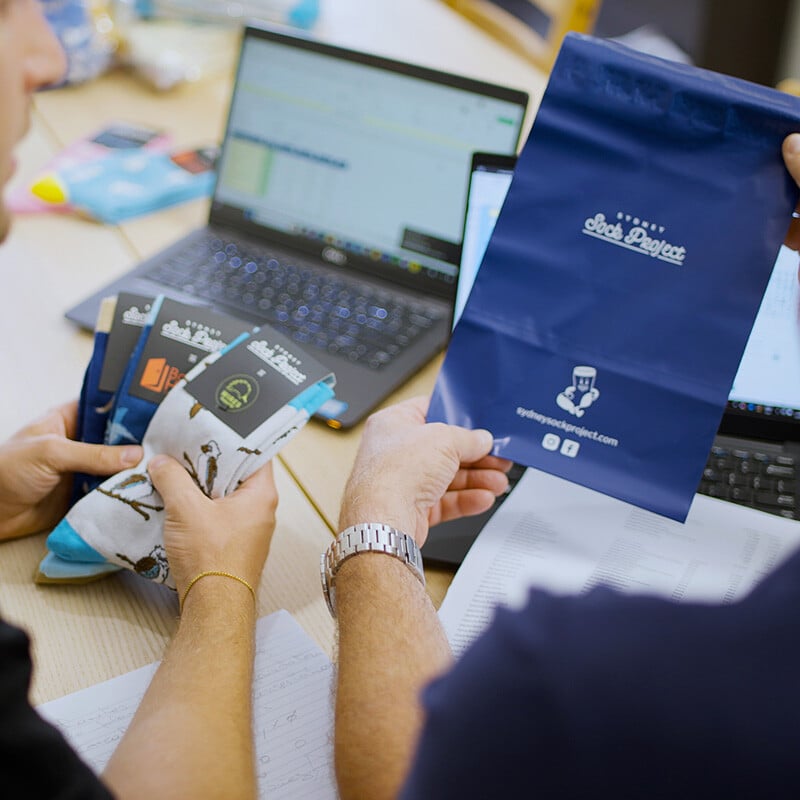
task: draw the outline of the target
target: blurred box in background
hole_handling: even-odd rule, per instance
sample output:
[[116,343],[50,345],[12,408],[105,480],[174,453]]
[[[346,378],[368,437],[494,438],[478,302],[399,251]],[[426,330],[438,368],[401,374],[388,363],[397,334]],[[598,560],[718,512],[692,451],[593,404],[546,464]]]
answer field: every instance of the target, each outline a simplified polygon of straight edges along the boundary
[[443,0],[449,5],[479,25],[508,46],[547,72],[551,68],[565,34],[569,31],[591,33],[601,4],[601,0]]
[[566,2],[559,0],[443,0],[510,47],[548,72],[564,35],[569,30],[594,34],[603,38],[619,38],[624,42],[626,35],[640,29],[669,40],[695,65],[773,87],[785,78],[800,79],[800,0],[634,0],[590,0]]
[[111,2],[103,0],[42,0],[42,7],[49,22],[62,45],[67,57],[67,70],[62,83],[80,83],[101,74],[112,64],[118,45],[111,14]]

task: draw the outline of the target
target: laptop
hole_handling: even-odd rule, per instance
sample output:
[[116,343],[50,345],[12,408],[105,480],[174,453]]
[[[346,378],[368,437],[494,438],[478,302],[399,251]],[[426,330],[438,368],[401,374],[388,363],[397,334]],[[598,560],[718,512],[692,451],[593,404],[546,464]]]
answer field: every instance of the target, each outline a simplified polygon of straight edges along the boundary
[[[697,492],[793,519],[799,518],[798,481],[800,474],[800,305],[799,254],[783,246],[779,254],[741,362]],[[453,328],[464,307],[513,176],[514,156],[475,152],[471,165],[465,216],[462,253],[452,324]],[[422,551],[427,561],[459,566],[480,531],[504,500],[503,496],[484,514],[433,526]],[[512,490],[526,468],[514,463],[509,476]]]
[[332,428],[350,428],[446,345],[456,287],[466,195],[465,176],[475,149],[516,153],[528,101],[526,92],[323,43],[297,35],[249,24],[244,28],[237,72],[207,224],[68,311],[66,317],[91,329],[102,297],[125,290],[143,295],[164,293],[180,301],[208,304],[252,322],[270,324],[294,339],[337,374],[336,397],[319,412]]

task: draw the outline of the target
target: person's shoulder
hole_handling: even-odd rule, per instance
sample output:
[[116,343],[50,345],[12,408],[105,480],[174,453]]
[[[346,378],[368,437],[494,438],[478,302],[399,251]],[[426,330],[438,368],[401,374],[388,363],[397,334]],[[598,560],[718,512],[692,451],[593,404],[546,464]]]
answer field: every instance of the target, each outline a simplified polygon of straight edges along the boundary
[[9,623],[0,616],[0,656],[4,659],[12,655],[21,656],[27,656],[29,651],[30,641],[27,633],[18,627]]
[[6,622],[0,617],[0,706],[13,705],[17,703],[20,697],[25,698],[32,673],[32,664],[30,656],[30,640],[24,631]]

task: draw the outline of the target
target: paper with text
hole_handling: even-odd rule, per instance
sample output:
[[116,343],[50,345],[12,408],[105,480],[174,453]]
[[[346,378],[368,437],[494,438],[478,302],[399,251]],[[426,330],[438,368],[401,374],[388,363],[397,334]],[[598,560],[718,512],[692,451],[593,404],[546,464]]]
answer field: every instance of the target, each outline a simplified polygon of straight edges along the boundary
[[656,594],[678,601],[685,600],[727,603],[743,596],[800,545],[800,523],[699,495],[695,498],[685,525],[539,471],[528,469],[514,490],[481,532],[454,578],[439,613],[454,651],[460,653],[487,627],[498,604],[519,605],[526,599],[528,588],[535,587],[562,594],[582,593],[602,583],[622,591]]
[[[333,669],[330,660],[286,611],[279,611],[257,621],[256,650],[253,693],[255,749],[260,798],[302,798],[306,800],[329,800],[337,797],[333,772],[333,716],[332,691]],[[152,664],[145,667],[39,706],[40,713],[58,727],[78,753],[99,773],[104,767],[125,731],[158,665]]]

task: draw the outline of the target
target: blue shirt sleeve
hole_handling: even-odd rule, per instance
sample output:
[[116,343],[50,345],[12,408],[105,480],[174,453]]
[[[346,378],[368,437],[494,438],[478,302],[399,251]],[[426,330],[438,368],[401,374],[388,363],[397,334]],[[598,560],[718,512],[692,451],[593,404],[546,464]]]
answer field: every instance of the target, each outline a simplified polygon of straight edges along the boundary
[[582,596],[560,597],[532,590],[524,609],[499,610],[490,626],[448,673],[425,689],[426,723],[412,770],[401,797],[405,800],[476,797],[603,797],[627,798],[800,797],[800,773],[796,767],[800,720],[800,558],[797,554],[747,598],[732,605],[679,604],[653,597],[625,595],[602,587]]

